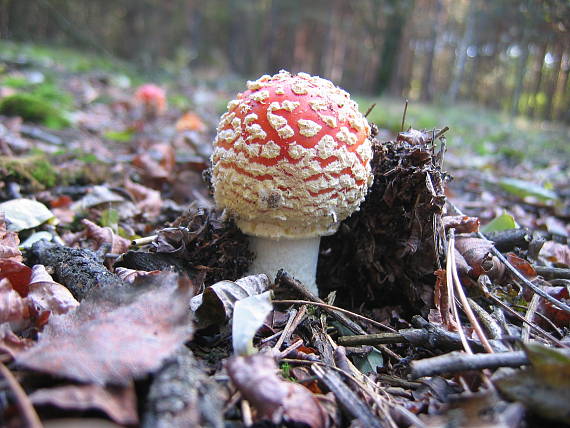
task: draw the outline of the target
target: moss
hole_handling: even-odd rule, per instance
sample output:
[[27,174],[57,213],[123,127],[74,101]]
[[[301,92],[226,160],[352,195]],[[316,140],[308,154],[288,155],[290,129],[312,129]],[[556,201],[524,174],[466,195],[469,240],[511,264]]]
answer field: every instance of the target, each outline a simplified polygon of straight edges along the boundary
[[48,160],[44,159],[39,159],[32,163],[30,173],[32,177],[45,187],[49,188],[55,186],[58,177],[57,173],[55,169]]
[[3,98],[0,102],[0,114],[11,116],[20,116],[25,120],[43,124],[54,129],[59,129],[67,127],[71,124],[63,113],[55,108],[47,101],[35,95],[27,93],[19,93]]

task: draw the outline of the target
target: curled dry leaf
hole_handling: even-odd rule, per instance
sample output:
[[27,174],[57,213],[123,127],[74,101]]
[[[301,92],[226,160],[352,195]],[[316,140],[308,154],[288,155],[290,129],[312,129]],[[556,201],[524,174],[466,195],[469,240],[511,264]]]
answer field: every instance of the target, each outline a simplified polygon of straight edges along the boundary
[[154,144],[142,153],[136,156],[133,160],[133,164],[142,170],[142,172],[147,178],[159,180],[168,180],[172,178],[175,165],[175,153],[173,148],[168,144],[161,143],[163,144]]
[[271,356],[264,354],[258,354],[246,357],[234,357],[228,360],[227,365],[228,376],[243,396],[256,409],[255,421],[268,420],[275,424],[282,422],[293,422],[307,425],[313,428],[326,427],[326,416],[320,405],[312,393],[301,385],[286,381],[277,375],[277,365]]
[[29,286],[28,303],[34,306],[36,313],[49,312],[55,314],[64,314],[79,306],[79,303],[65,286],[54,281],[43,265],[34,265],[32,269],[32,274]]
[[22,262],[22,256],[20,251],[18,247],[20,241],[18,236],[16,232],[7,231],[4,212],[0,211],[0,259],[9,259],[18,262]]
[[97,290],[84,299],[77,310],[51,318],[35,346],[17,357],[17,363],[30,369],[85,382],[100,384],[109,383],[127,385],[131,381],[159,368],[163,360],[171,355],[180,346],[192,337],[192,328],[188,306],[191,293],[187,282],[180,280],[174,273],[145,278],[135,287],[128,286]]
[[464,259],[470,268],[469,275],[473,278],[478,278],[481,274],[486,274],[493,279],[498,279],[502,277],[504,273],[504,265],[495,257],[492,254],[493,243],[484,239],[461,236],[457,236],[455,244],[455,248]]
[[7,278],[0,279],[0,323],[11,322],[20,322],[29,318],[30,316],[28,301],[13,289],[12,285]]
[[264,274],[246,276],[236,281],[220,281],[205,289],[204,292],[192,298],[190,302],[190,307],[194,311],[200,326],[204,327],[215,324],[220,325],[226,323],[232,316],[236,302],[247,297],[260,294],[268,290],[270,283],[268,277]]
[[46,389],[35,390],[30,396],[31,402],[36,406],[49,405],[63,409],[77,411],[98,410],[103,412],[114,421],[120,424],[129,425],[136,425],[138,421],[137,407],[135,390],[132,383],[124,387],[118,386],[109,386],[107,387],[92,384],[88,385],[69,385]]
[[130,241],[114,233],[110,227],[101,227],[87,219],[81,220],[86,229],[86,238],[94,240],[96,245],[95,249],[99,249],[103,244],[111,244],[110,252],[116,254],[121,254],[127,251],[130,246]]
[[133,182],[127,179],[125,182],[125,187],[131,194],[136,202],[136,205],[139,210],[152,218],[158,216],[162,207],[163,202],[159,191],[147,187]]
[[115,274],[120,278],[128,283],[132,283],[139,278],[145,277],[151,275],[157,275],[162,272],[159,270],[150,271],[136,270],[131,269],[122,267],[117,267],[115,270]]
[[547,260],[552,263],[570,266],[570,247],[553,241],[546,241],[542,247],[539,253],[539,255],[543,257]]
[[12,330],[9,323],[0,324],[0,354],[5,354],[12,358],[31,347],[36,343],[32,340],[27,338],[22,338],[16,335]]
[[480,223],[479,218],[459,215],[457,216],[446,216],[442,218],[443,223],[445,230],[453,228],[456,230],[456,233],[474,233],[479,231]]
[[[560,309],[545,299],[540,299],[540,303],[536,311],[542,314],[559,328],[567,328],[570,324],[570,314],[564,310]],[[569,286],[564,287],[543,287],[544,291],[553,297],[560,301],[568,301],[570,298]],[[549,330],[550,325],[541,318],[543,317],[535,317],[534,321],[544,328]]]

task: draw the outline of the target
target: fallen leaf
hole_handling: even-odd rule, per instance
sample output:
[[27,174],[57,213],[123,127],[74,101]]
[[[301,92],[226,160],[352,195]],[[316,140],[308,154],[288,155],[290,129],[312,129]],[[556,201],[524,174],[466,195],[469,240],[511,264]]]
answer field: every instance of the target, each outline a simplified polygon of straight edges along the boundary
[[118,277],[127,282],[132,283],[139,278],[145,277],[151,275],[157,275],[162,272],[159,270],[147,271],[139,270],[135,270],[127,268],[120,267],[115,268],[115,273]]
[[539,252],[539,256],[543,257],[550,262],[563,265],[570,266],[570,247],[553,241],[546,241]]
[[31,269],[23,263],[9,259],[0,259],[0,280],[5,279],[9,280],[13,289],[17,291],[24,298],[28,293],[28,287],[31,275]]
[[142,212],[153,218],[159,215],[163,204],[163,202],[159,191],[147,187],[127,179],[125,182],[125,187],[131,194],[136,202],[137,208]]
[[68,385],[52,388],[40,389],[33,392],[29,397],[32,403],[36,406],[42,406],[49,405],[63,409],[77,411],[98,410],[106,414],[111,419],[119,424],[130,425],[134,425],[138,424],[137,404],[135,390],[132,383],[124,387],[118,386],[111,386],[105,387],[98,385]]
[[82,211],[95,206],[103,204],[114,203],[119,203],[124,201],[125,199],[121,196],[115,193],[106,186],[96,185],[91,188],[90,192],[74,203],[70,208],[74,211]]
[[189,131],[196,131],[201,132],[206,130],[206,126],[203,122],[198,115],[192,112],[188,112],[181,116],[176,123],[176,129],[178,132]]
[[54,281],[43,265],[33,265],[32,272],[29,288],[28,298],[29,304],[33,305],[37,313],[48,312],[55,314],[64,314],[78,307],[79,303],[65,286]]
[[523,180],[511,178],[502,178],[498,183],[502,189],[528,202],[532,202],[535,200],[542,202],[551,202],[559,199],[556,193],[541,186],[535,183]]
[[558,350],[535,343],[526,343],[525,350],[532,366],[524,369],[505,372],[499,372],[492,378],[493,382],[504,395],[513,400],[520,401],[532,410],[545,418],[570,424],[570,383],[570,356]]
[[121,254],[128,251],[131,243],[132,242],[114,233],[110,227],[101,227],[87,219],[83,219],[82,223],[86,228],[86,238],[95,240],[95,250],[99,249],[103,244],[111,244],[110,252],[116,254]]
[[9,323],[0,324],[0,354],[6,354],[12,358],[30,348],[35,344],[35,341],[27,338],[22,338],[16,335],[12,330]]
[[505,211],[500,215],[496,217],[484,226],[481,228],[481,232],[485,234],[493,232],[515,229],[519,227],[516,222],[512,215]]
[[513,253],[507,253],[506,257],[510,264],[518,270],[522,274],[527,278],[531,280],[537,278],[537,273],[533,266],[526,260],[520,257]]
[[4,212],[4,213],[8,231],[17,232],[33,228],[39,226],[50,219],[54,218],[54,214],[43,204],[37,201],[23,198],[19,198],[0,203],[0,212]]
[[11,231],[7,231],[5,219],[5,213],[2,211],[0,211],[0,259],[10,259],[17,262],[22,262],[22,256],[20,251],[18,247],[20,242],[17,233]]
[[171,145],[162,143],[163,144],[154,144],[142,153],[136,156],[133,160],[133,165],[141,169],[143,174],[148,178],[162,180],[168,180],[173,178],[173,170],[175,166],[175,152]]
[[455,243],[455,247],[458,252],[465,260],[468,266],[472,269],[469,273],[472,278],[477,278],[482,274],[487,274],[490,278],[495,279],[501,278],[504,272],[504,265],[496,258],[492,254],[493,243],[484,239],[466,236],[457,236]]
[[257,295],[266,291],[269,287],[270,283],[268,277],[264,274],[247,276],[236,281],[220,281],[205,289],[203,293],[199,294],[191,299],[190,303],[190,307],[194,312],[201,327],[205,327],[211,325],[221,325],[226,323],[232,316],[236,302],[247,297]]
[[90,294],[75,311],[52,317],[40,336],[37,345],[17,357],[17,362],[22,366],[57,376],[101,385],[107,383],[126,385],[131,381],[157,369],[163,360],[172,354],[178,347],[191,338],[192,329],[188,305],[190,297],[190,288],[187,283],[179,281],[176,274],[164,274],[143,279],[137,286],[98,290]]
[[268,420],[275,424],[291,422],[307,425],[312,428],[326,427],[326,416],[313,394],[303,386],[284,380],[277,375],[278,369],[274,360],[270,355],[262,354],[257,354],[245,357],[238,356],[229,359],[226,366],[230,379],[246,400],[254,407],[257,412],[255,416],[255,421]]
[[271,302],[272,292],[267,290],[266,292],[241,299],[235,302],[232,324],[232,346],[235,355],[249,355],[254,352],[253,343],[253,339],[257,331],[263,324],[267,316],[273,310],[273,306]]
[[5,278],[0,280],[0,323],[11,322],[19,322],[29,318],[30,314],[27,300],[24,298],[14,290],[9,280]]
[[473,233],[479,230],[480,223],[479,218],[475,217],[463,216],[444,216],[442,219],[445,230],[452,228],[456,229],[456,233]]
[[[545,299],[540,299],[540,302],[538,306],[537,311],[545,316],[550,321],[560,328],[567,328],[570,324],[570,313],[553,305],[553,304]],[[551,296],[560,301],[567,301],[570,297],[569,286],[565,287],[543,287],[544,291]],[[549,324],[540,317],[535,317],[535,322],[545,329],[551,328]]]

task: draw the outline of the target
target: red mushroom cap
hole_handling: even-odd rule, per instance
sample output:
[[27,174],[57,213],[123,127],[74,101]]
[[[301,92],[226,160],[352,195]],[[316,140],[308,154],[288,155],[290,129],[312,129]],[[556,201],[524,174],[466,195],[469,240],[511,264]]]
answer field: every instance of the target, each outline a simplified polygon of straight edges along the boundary
[[158,113],[163,112],[166,108],[166,94],[164,89],[154,84],[149,83],[141,85],[136,91],[135,94],[135,99],[140,102],[145,106],[149,106],[154,109]]
[[357,209],[372,181],[370,162],[372,156],[369,125],[348,93],[337,87],[330,81],[303,73],[295,75],[282,71],[274,76],[263,76],[255,82],[248,82],[248,90],[238,95],[236,100],[228,102],[228,111],[221,117],[212,155],[214,196],[217,204],[234,215],[238,225],[245,233],[258,236],[299,238],[335,233],[339,223]]

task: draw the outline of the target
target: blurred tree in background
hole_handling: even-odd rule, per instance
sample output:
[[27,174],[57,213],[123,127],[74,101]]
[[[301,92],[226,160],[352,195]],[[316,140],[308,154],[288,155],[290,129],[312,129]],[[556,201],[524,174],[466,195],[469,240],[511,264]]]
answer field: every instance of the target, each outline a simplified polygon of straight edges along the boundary
[[176,61],[184,68],[221,73],[231,72],[251,78],[283,68],[321,75],[350,90],[371,94],[386,94],[431,102],[469,101],[489,107],[537,118],[570,122],[570,2],[566,0],[352,0],[224,0],[0,0],[0,36],[5,39],[67,45],[98,51],[135,62],[149,69],[161,67],[165,60]]

